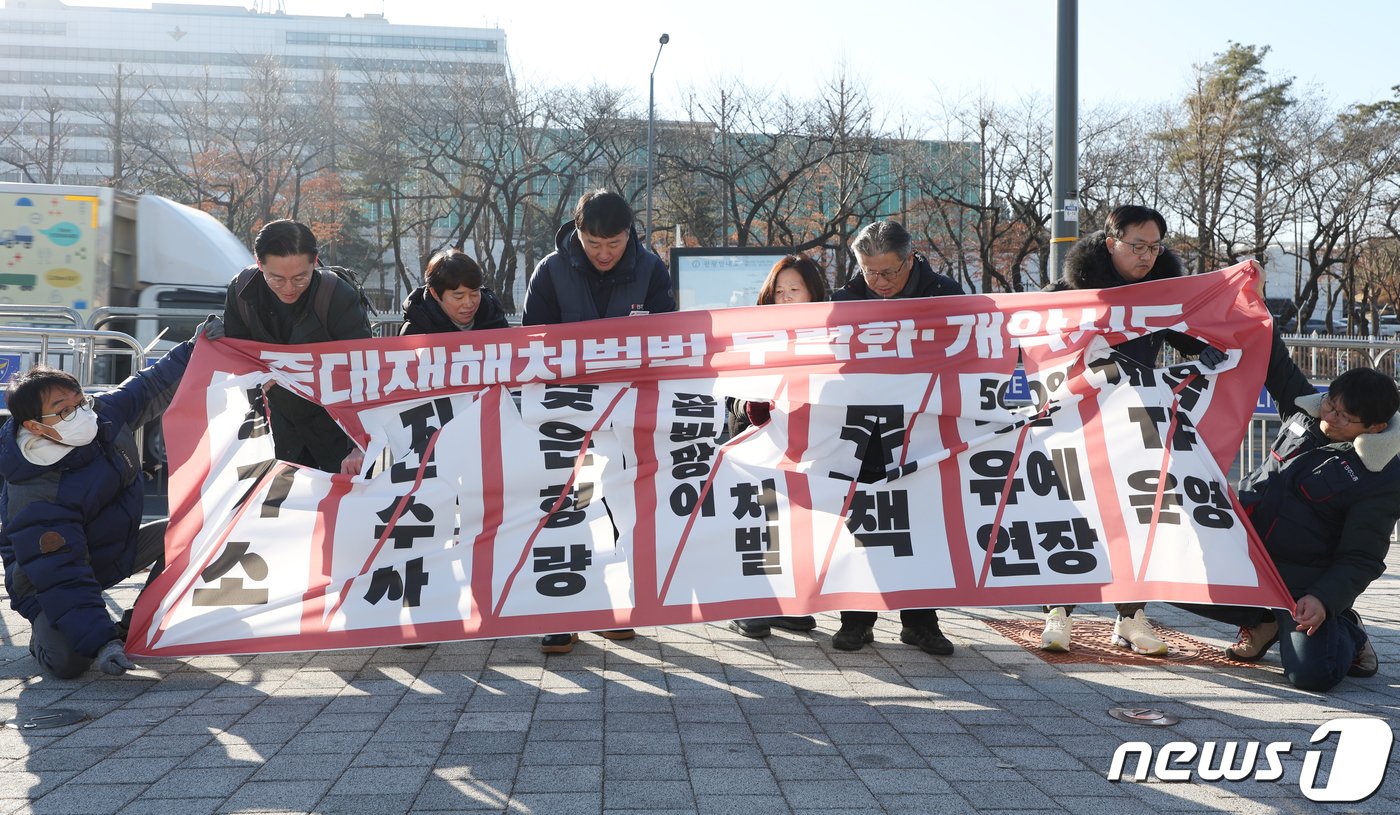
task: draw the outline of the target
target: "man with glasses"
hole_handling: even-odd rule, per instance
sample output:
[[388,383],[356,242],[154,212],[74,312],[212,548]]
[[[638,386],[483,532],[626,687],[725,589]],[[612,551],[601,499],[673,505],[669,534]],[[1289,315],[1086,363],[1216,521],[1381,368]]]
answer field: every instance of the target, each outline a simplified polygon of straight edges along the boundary
[[[0,430],[0,555],[10,606],[32,623],[29,651],[44,670],[61,679],[77,678],[95,661],[104,673],[117,675],[132,667],[124,651],[125,626],[112,623],[101,592],[138,572],[163,562],[165,519],[141,526],[145,491],[135,431],[165,411],[191,357],[193,339],[178,346],[153,365],[133,375],[114,390],[89,398],[72,374],[39,365],[9,383],[5,396],[11,416]],[[216,317],[195,333],[216,340],[224,334]]]
[[[522,313],[523,326],[544,326],[676,311],[669,273],[664,262],[641,241],[635,229],[635,213],[621,194],[600,188],[583,194],[576,203],[573,220],[562,224],[556,234],[556,250],[540,260],[530,278]],[[569,654],[579,638],[575,632],[548,634],[541,639],[540,650],[546,654]],[[597,632],[607,640],[629,640],[635,636],[633,629],[616,629]]]
[[1209,606],[1182,606],[1213,619],[1240,626],[1239,642],[1225,650],[1228,657],[1241,661],[1258,662],[1277,641],[1286,678],[1297,688],[1324,693],[1347,676],[1370,677],[1378,671],[1378,657],[1352,606],[1358,597],[1384,570],[1390,539],[1400,514],[1400,392],[1393,378],[1369,368],[1351,369],[1331,382],[1326,395],[1317,394],[1276,333],[1265,384],[1276,403],[1283,424],[1264,462],[1240,483],[1239,499],[1294,599],[1294,609],[1286,610]]
[[[1176,279],[1184,274],[1180,259],[1164,242],[1167,227],[1164,217],[1154,209],[1134,204],[1116,207],[1109,215],[1103,229],[1077,242],[1066,255],[1062,279],[1052,281],[1044,291],[1085,290],[1111,288],[1142,282]],[[1213,368],[1226,358],[1225,354],[1201,341],[1178,332],[1159,331],[1121,343],[1114,350],[1138,365],[1155,369],[1164,343],[1168,343],[1184,354],[1197,355],[1207,368]],[[1112,644],[1146,655],[1165,656],[1169,648],[1156,634],[1145,614],[1146,603],[1115,603],[1117,615],[1111,639]],[[1044,650],[1065,651],[1070,649],[1072,605],[1047,608],[1041,643]]]
[[[368,313],[361,292],[331,270],[319,269],[316,237],[306,225],[290,220],[277,220],[264,225],[255,239],[256,266],[243,270],[228,286],[225,311],[227,337],[273,344],[290,345],[371,337]],[[267,390],[267,403],[277,459],[330,472],[358,473],[364,457],[325,409],[275,384]]]
[[[925,258],[913,251],[912,238],[901,224],[891,220],[875,221],[863,228],[851,245],[860,270],[846,285],[833,293],[833,301],[904,299],[964,294],[956,280],[934,272]],[[933,655],[951,655],[954,650],[953,643],[941,632],[937,609],[905,609],[900,611],[902,626],[900,640]],[[832,638],[832,646],[838,650],[855,651],[873,641],[873,627],[879,615],[872,611],[842,611],[840,628]],[[886,480],[888,454],[883,445],[886,439],[872,436],[863,458],[859,480],[863,483],[878,483]]]

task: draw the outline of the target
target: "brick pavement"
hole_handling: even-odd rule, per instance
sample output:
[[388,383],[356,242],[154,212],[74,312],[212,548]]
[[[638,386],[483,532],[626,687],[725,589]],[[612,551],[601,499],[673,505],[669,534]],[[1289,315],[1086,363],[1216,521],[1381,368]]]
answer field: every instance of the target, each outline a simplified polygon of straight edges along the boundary
[[[1288,689],[1277,671],[1185,665],[1050,665],[989,629],[982,620],[1035,616],[1026,609],[945,611],[944,628],[960,649],[942,660],[898,643],[897,615],[881,615],[875,646],[850,655],[829,648],[836,615],[822,615],[814,636],[775,631],[770,640],[749,641],[716,624],[642,630],[634,641],[614,643],[586,633],[571,655],[544,657],[533,638],[441,644],[420,650],[397,649],[152,661],[123,678],[91,673],[73,682],[33,677],[26,622],[7,608],[0,615],[0,719],[46,707],[78,708],[92,718],[78,725],[39,732],[0,728],[0,814],[410,813],[450,812],[558,815],[763,815],[773,813],[1186,813],[1400,812],[1400,760],[1391,755],[1389,777],[1376,796],[1358,804],[1315,804],[1301,796],[1298,780],[1308,739],[1317,724],[1341,716],[1396,717],[1400,700],[1400,576],[1386,576],[1374,585],[1360,606],[1383,662],[1379,676],[1346,682],[1328,697]],[[1296,745],[1279,782],[1111,783],[1104,778],[1116,746],[1129,741],[1286,740]],[[1219,646],[1232,637],[1223,627],[1153,603],[1153,618]],[[1182,718],[1176,727],[1150,728],[1115,721],[1105,711],[1114,706],[1155,707]],[[130,583],[112,594],[128,604],[136,591]]]

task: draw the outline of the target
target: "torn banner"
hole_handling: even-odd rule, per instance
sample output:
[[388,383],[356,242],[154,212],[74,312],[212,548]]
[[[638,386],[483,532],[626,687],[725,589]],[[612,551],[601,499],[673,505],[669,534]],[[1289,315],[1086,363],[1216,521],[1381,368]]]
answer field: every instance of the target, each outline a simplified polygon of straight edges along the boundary
[[[189,655],[322,649],[682,623],[832,610],[1157,600],[1286,606],[1288,596],[1224,478],[1255,404],[1269,350],[1270,328],[1246,266],[1208,275],[1110,290],[748,308],[634,317],[577,324],[286,347],[243,342],[201,343],[164,425],[173,475],[166,569],[139,602],[127,650],[140,655]],[[260,394],[270,381],[322,402],[381,465],[372,477],[332,476],[275,461]],[[1229,352],[1213,373],[1194,362],[1152,371],[1109,351],[1112,344],[1159,329],[1184,332]],[[725,397],[774,402],[771,421],[722,443]],[[1019,364],[1028,384],[1018,399],[1013,376]]]

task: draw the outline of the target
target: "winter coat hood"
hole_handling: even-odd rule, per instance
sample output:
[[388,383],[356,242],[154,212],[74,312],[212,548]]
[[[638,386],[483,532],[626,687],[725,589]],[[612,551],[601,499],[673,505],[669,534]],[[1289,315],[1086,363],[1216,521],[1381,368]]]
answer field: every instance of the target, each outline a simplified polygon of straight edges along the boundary
[[1136,282],[1146,282],[1183,277],[1184,270],[1179,256],[1169,248],[1165,249],[1147,275],[1140,281],[1130,281],[1119,275],[1106,244],[1106,231],[1100,230],[1075,244],[1066,255],[1062,279],[1051,284],[1050,289],[1055,290],[1073,289],[1078,290],[1109,288]]

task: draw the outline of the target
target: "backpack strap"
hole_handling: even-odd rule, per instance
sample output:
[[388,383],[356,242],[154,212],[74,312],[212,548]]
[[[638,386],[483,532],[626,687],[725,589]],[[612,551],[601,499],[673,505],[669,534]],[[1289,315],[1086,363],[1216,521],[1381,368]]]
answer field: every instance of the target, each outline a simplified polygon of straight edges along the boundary
[[253,321],[253,315],[249,303],[241,294],[251,282],[254,276],[260,274],[258,265],[253,265],[242,270],[235,279],[235,305],[245,326],[251,326]]
[[313,312],[318,318],[323,326],[330,326],[329,318],[332,299],[340,276],[334,269],[327,267],[321,267],[316,270],[320,278],[317,289],[313,296],[312,306]]

